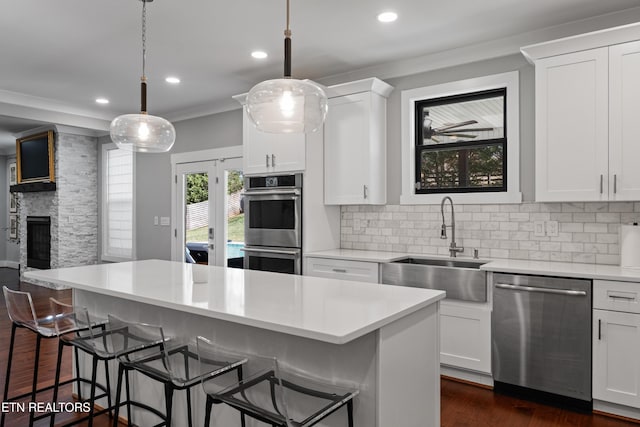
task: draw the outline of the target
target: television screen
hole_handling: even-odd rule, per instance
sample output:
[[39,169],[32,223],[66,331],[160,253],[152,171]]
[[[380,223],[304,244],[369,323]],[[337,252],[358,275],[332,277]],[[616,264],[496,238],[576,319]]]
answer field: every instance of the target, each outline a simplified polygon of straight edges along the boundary
[[19,140],[18,148],[19,152],[20,170],[20,182],[41,181],[48,181],[51,179],[49,167],[50,167],[50,161],[49,156],[50,152],[49,143],[49,132],[32,137],[30,137]]

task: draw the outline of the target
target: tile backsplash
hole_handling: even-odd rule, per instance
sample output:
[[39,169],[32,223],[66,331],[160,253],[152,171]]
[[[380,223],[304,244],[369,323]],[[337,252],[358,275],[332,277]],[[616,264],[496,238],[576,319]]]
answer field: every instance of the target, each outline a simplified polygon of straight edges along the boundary
[[[455,205],[456,244],[465,248],[463,256],[472,256],[474,247],[478,249],[480,257],[605,264],[617,265],[620,261],[619,230],[622,223],[640,222],[640,202],[589,202],[585,203],[537,203],[477,205]],[[343,206],[341,210],[341,247],[349,249],[378,250],[436,255],[449,255],[448,248],[451,237],[451,229],[447,228],[447,240],[440,239],[442,217],[439,205],[405,205],[359,206]],[[545,224],[545,233],[557,222],[557,236],[537,236],[533,226],[540,221]],[[448,226],[451,220],[450,206],[447,202],[445,206],[445,221]]]

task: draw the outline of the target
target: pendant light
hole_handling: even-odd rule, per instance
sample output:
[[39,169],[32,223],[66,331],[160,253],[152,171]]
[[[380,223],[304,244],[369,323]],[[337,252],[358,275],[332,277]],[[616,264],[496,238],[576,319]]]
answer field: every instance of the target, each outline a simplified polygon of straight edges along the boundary
[[143,5],[142,10],[142,66],[141,89],[141,112],[137,114],[129,114],[118,116],[110,124],[110,135],[112,140],[118,147],[129,151],[144,152],[168,152],[175,142],[175,128],[170,122],[163,118],[147,114],[147,81],[145,73],[146,51],[146,4],[154,0],[141,0]]
[[293,133],[312,132],[321,127],[325,119],[328,108],[327,97],[322,88],[316,84],[307,80],[291,79],[291,32],[289,27],[290,1],[286,0],[286,26],[284,44],[284,78],[264,81],[254,86],[247,95],[246,109],[248,116],[258,129],[264,132],[277,133]]

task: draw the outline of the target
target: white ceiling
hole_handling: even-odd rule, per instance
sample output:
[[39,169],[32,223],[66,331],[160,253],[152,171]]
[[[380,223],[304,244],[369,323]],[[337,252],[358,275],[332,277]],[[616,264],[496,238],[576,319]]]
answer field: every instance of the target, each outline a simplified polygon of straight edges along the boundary
[[[638,0],[348,0],[291,0],[291,28],[293,32],[293,77],[313,79],[327,84],[346,81],[355,75],[389,77],[402,74],[398,67],[411,71],[418,58],[441,58],[453,51],[473,59],[474,46],[496,47],[495,40],[511,40],[512,45],[522,40],[540,41],[551,38],[539,30],[607,14],[599,22],[627,23],[639,19],[640,9]],[[66,124],[82,126],[83,118],[90,118],[103,130],[110,119],[121,113],[136,112],[139,108],[139,79],[141,72],[141,2],[137,0],[0,0],[3,10],[0,16],[0,150],[13,144],[12,134],[37,126],[51,118],[47,112],[62,112],[72,117]],[[232,108],[237,105],[230,96],[248,91],[257,81],[281,77],[285,0],[234,0],[225,2],[206,0],[156,0],[147,4],[147,74],[149,81],[148,112],[175,120]],[[393,24],[378,23],[375,16],[386,9],[396,11],[400,18]],[[250,58],[250,52],[256,49],[267,51],[270,57],[261,61]],[[183,82],[175,86],[163,82],[167,75],[177,75]],[[98,106],[94,100],[101,96],[110,99],[110,105]],[[561,35],[571,35],[571,26],[567,27]],[[529,33],[529,38],[516,38]],[[30,120],[13,121],[16,117]]]

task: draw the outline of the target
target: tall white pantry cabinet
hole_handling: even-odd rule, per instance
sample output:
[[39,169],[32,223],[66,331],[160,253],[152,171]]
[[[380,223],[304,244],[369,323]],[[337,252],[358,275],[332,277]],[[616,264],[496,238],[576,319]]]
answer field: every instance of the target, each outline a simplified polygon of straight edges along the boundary
[[[613,29],[526,47],[521,50],[535,66],[536,136],[536,201],[546,202],[569,201],[619,201],[640,200],[640,169],[637,165],[640,156],[640,41],[628,41],[630,28],[622,32]],[[636,40],[640,39],[640,29],[631,28],[638,33]]]

